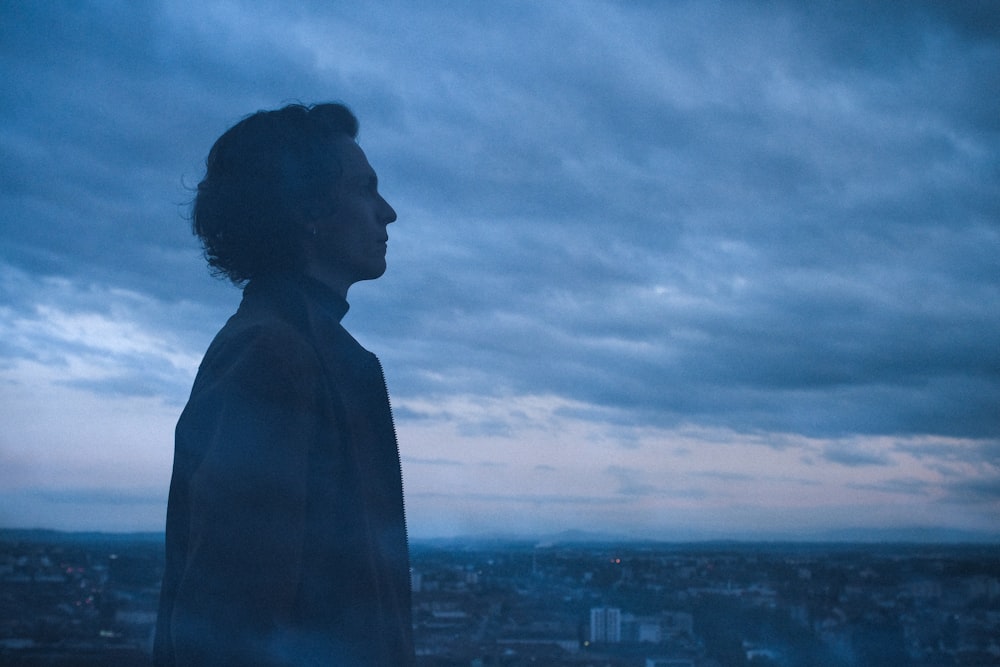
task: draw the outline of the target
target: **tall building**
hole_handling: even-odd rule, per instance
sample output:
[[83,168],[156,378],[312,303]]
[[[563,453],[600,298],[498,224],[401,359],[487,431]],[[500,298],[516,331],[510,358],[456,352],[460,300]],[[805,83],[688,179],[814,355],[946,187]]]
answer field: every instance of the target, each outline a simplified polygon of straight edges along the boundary
[[617,608],[600,607],[590,609],[590,643],[621,643],[621,610]]

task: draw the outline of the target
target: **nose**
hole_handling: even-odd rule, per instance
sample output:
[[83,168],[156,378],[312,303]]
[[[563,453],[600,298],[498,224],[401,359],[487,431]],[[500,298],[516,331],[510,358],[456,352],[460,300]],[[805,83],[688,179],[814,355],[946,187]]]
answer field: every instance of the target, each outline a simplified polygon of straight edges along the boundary
[[387,225],[392,223],[396,221],[397,217],[396,213],[392,206],[382,197],[381,197],[383,208],[382,216],[385,224]]

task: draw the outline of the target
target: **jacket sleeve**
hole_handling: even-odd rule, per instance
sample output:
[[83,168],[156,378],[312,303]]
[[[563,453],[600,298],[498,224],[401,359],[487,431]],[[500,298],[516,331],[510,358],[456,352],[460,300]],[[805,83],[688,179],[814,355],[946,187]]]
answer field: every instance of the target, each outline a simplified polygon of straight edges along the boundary
[[297,665],[310,663],[296,658],[295,638],[288,633],[300,579],[305,531],[309,454],[321,425],[321,372],[312,346],[287,331],[249,331],[207,356],[177,430],[177,451],[189,461],[187,475],[188,528],[185,565],[178,584],[172,619],[173,651],[177,665]]

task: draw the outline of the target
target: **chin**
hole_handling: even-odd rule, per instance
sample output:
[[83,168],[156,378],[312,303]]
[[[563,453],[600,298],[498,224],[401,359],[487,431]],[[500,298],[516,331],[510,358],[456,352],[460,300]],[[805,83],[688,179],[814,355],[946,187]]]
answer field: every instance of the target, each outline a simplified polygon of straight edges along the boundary
[[382,266],[375,266],[370,268],[370,270],[366,271],[364,275],[360,280],[372,280],[377,279],[384,275],[387,268],[385,264],[380,265]]

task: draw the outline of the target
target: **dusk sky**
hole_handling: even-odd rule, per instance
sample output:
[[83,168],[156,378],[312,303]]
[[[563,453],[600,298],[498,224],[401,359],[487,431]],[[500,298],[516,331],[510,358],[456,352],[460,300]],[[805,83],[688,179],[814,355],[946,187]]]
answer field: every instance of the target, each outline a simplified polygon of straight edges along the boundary
[[186,216],[210,145],[245,114],[291,102],[343,101],[360,117],[359,138],[399,219],[391,227],[385,277],[352,287],[345,325],[386,367],[401,448],[410,532],[417,537],[582,530],[639,538],[812,538],[859,528],[889,537],[913,530],[1000,540],[1000,2],[937,2],[245,2],[1,2],[0,7],[0,226],[0,526],[114,531],[163,530],[174,430],[205,347],[239,303],[240,290],[210,276]]

